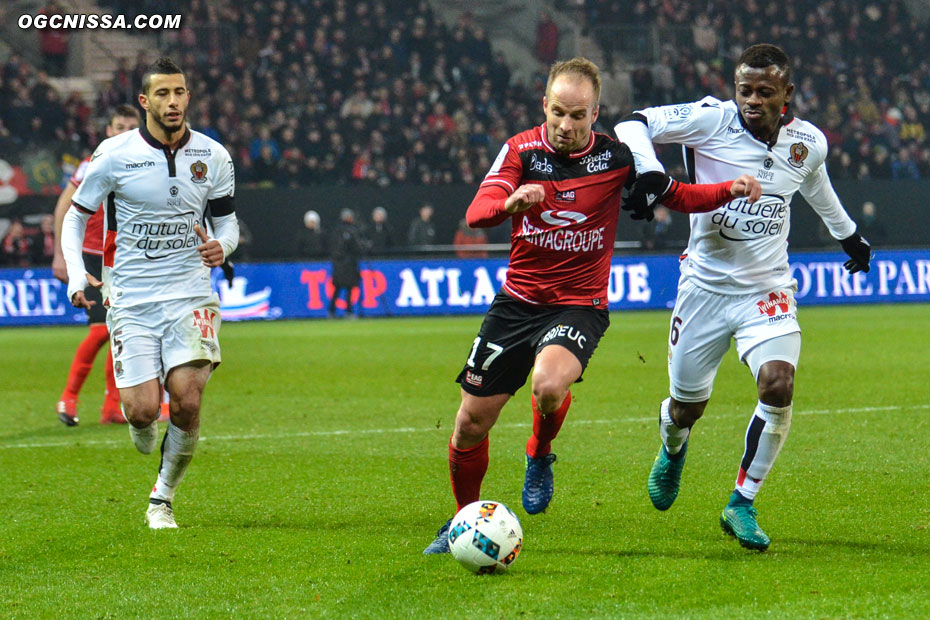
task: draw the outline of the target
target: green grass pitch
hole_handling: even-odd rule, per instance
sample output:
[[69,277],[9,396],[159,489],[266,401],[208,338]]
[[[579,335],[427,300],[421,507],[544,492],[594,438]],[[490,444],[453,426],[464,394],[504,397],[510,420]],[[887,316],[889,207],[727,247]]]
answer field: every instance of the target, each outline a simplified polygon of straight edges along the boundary
[[524,550],[508,575],[480,577],[467,573],[450,557],[423,557],[421,551],[453,510],[445,450],[460,396],[454,382],[482,317],[225,324],[221,333],[224,363],[206,387],[201,443],[174,504],[180,530],[151,532],[142,524],[146,501],[157,470],[159,454],[138,455],[124,427],[98,426],[103,380],[98,363],[82,394],[79,428],[64,428],[53,413],[74,349],[86,328],[2,329],[0,342],[0,618],[750,618],[926,618],[930,604],[930,459],[927,448],[930,420],[930,305],[802,308],[803,344],[790,438],[756,502],[762,525],[774,541],[768,553],[748,552],[720,531],[717,519],[735,480],[746,425],[756,400],[753,380],[731,349],[720,370],[711,404],[692,438],[680,496],[671,510],[659,514],[647,499],[646,478],[659,443],[656,421],[658,403],[667,394],[666,351],[667,312],[613,313],[611,327],[594,356],[555,448],[556,494],[547,514],[530,517],[520,507],[524,444],[531,425],[526,387],[506,406],[491,439],[491,462],[482,495],[509,504],[523,520]]

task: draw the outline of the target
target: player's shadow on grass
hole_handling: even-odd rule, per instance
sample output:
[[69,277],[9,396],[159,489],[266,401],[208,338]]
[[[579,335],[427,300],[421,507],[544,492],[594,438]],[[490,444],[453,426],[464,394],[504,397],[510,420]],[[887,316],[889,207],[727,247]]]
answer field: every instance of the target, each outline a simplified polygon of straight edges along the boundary
[[[691,551],[679,550],[672,550],[665,548],[633,549],[586,549],[582,550],[553,548],[534,550],[534,553],[541,555],[568,555],[614,557],[619,559],[628,558],[654,558],[659,557],[674,560],[698,560],[741,561],[747,557],[754,557],[759,553],[740,549],[738,545],[734,547],[729,541],[721,540],[719,549],[695,550]],[[736,553],[737,549],[744,553]]]
[[788,537],[790,538],[780,538],[773,542],[773,547],[776,542],[785,545],[794,545],[805,548],[810,547],[810,553],[821,555],[825,549],[837,548],[862,552],[865,551],[903,556],[924,557],[930,558],[930,546],[923,546],[910,542],[875,542],[834,539],[805,539]]

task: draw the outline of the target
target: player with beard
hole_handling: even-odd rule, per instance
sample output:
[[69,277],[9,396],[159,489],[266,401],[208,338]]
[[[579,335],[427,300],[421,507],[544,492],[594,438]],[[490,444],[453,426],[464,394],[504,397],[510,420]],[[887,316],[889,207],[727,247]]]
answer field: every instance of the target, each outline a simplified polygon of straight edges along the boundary
[[[448,448],[451,485],[458,509],[479,499],[481,484],[488,466],[488,435],[506,402],[524,383],[533,368],[532,391],[533,432],[527,443],[523,506],[530,515],[546,510],[553,494],[551,443],[559,431],[571,402],[570,386],[579,379],[608,324],[607,291],[613,245],[624,186],[643,204],[635,214],[643,218],[660,201],[677,211],[696,212],[711,210],[739,196],[751,202],[760,197],[760,184],[748,176],[712,185],[683,185],[663,175],[638,182],[630,149],[610,137],[591,131],[599,112],[600,78],[598,67],[582,57],[552,65],[543,102],[546,122],[507,140],[465,214],[470,227],[489,227],[512,219],[511,250],[506,282],[494,300],[467,355],[466,363],[457,380],[461,387],[461,402]],[[448,521],[423,553],[430,554],[449,552]]]
[[765,192],[755,206],[736,199],[712,213],[692,214],[689,245],[682,257],[678,294],[671,320],[669,343],[670,397],[661,403],[659,421],[662,443],[648,480],[648,492],[656,509],[667,510],[677,497],[691,429],[705,411],[720,362],[734,338],[740,360],[749,367],[756,381],[758,400],[745,434],[745,447],[734,488],[720,518],[721,527],[745,547],[765,551],[771,540],[758,524],[754,499],[775,461],[790,429],[795,371],[800,353],[801,338],[795,298],[798,283],[792,278],[787,254],[791,199],[799,190],[849,256],[844,267],[851,273],[868,272],[871,255],[869,243],[860,236],[833,189],[824,162],[829,149],[823,133],[812,124],[792,116],[789,105],[794,90],[789,60],[783,49],[766,43],[747,48],[736,63],[734,100],[723,102],[709,96],[697,102],[650,108],[635,113],[616,126],[617,137],[631,148],[637,167],[644,175],[662,178],[665,169],[656,158],[653,143],[681,143],[692,182],[716,182],[742,170],[754,170]]
[[[149,498],[146,521],[151,529],[176,528],[172,502],[198,442],[202,395],[208,379],[221,360],[218,333],[220,326],[219,302],[211,287],[210,268],[219,266],[237,246],[239,234],[234,207],[234,171],[231,158],[223,145],[187,127],[185,119],[191,95],[183,71],[168,58],[159,58],[144,74],[139,101],[147,116],[141,128],[103,141],[91,158],[83,182],[74,195],[62,225],[62,249],[69,277],[68,294],[74,306],[88,308],[94,304],[84,296],[85,286],[101,287],[110,331],[115,378],[135,446],[143,455],[153,452],[157,441],[161,381],[171,395],[170,420],[162,444],[158,477]],[[102,281],[87,273],[80,251],[87,221],[103,201],[106,205]],[[204,232],[208,211],[213,217],[213,239]]]

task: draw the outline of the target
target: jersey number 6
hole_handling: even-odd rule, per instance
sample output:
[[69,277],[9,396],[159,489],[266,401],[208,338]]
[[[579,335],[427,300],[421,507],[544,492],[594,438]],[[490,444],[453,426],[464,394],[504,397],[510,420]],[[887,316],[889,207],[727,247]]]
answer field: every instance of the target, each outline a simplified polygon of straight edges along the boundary
[[672,346],[676,345],[679,339],[680,335],[679,327],[683,322],[681,318],[677,316],[674,316],[672,322],[670,332],[670,342]]

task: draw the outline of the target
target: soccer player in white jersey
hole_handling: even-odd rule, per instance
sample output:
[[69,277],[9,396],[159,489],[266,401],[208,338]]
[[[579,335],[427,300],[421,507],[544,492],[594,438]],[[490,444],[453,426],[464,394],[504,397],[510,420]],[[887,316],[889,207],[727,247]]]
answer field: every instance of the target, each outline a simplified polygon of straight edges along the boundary
[[802,345],[794,295],[798,287],[789,270],[787,247],[791,198],[799,190],[851,258],[844,265],[850,274],[869,271],[870,245],[859,235],[831,185],[824,162],[829,148],[823,134],[816,126],[792,116],[788,107],[794,90],[788,56],[775,45],[763,44],[748,47],[736,63],[734,100],[723,102],[709,96],[697,102],[643,109],[622,120],[615,128],[618,138],[631,147],[638,171],[663,172],[652,143],[681,143],[691,182],[710,183],[733,177],[738,171],[755,170],[763,189],[763,198],[751,205],[739,198],[713,212],[690,215],[691,233],[687,250],[682,254],[678,294],[670,325],[669,356],[670,397],[660,404],[661,448],[650,472],[648,490],[656,509],[667,510],[677,497],[691,427],[702,415],[710,397],[717,368],[734,338],[739,358],[750,368],[757,383],[758,401],[746,431],[745,446],[734,489],[720,517],[721,527],[747,548],[766,550],[771,540],[758,525],[753,501],[787,437],[791,420],[794,375]]
[[[170,393],[170,420],[161,447],[161,462],[145,518],[151,529],[177,528],[171,504],[198,442],[202,393],[210,375],[221,360],[218,333],[220,326],[219,302],[211,287],[210,268],[219,266],[237,246],[239,233],[234,208],[234,171],[231,157],[223,146],[199,132],[189,130],[185,121],[190,95],[182,70],[168,58],[159,58],[145,72],[139,101],[147,116],[141,128],[103,141],[94,153],[62,225],[62,248],[69,276],[68,294],[74,306],[88,308],[92,303],[83,296],[86,285],[101,287],[110,331],[115,378],[134,443],[142,454],[152,453],[157,441],[157,420],[160,409],[160,380]],[[102,282],[86,273],[80,250],[86,220],[105,202],[105,234]],[[204,230],[208,210],[212,216],[215,238],[208,238]]]

